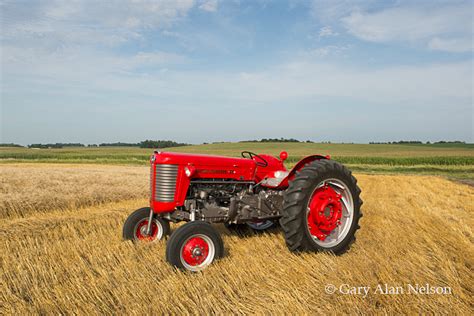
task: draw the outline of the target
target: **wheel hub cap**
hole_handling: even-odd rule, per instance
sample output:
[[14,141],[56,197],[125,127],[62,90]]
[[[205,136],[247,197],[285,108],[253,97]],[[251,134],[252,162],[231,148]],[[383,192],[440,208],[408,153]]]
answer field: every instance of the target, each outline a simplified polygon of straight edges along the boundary
[[153,221],[151,225],[151,230],[149,235],[146,233],[148,224],[148,220],[145,220],[138,224],[138,225],[136,229],[135,235],[137,239],[145,241],[151,241],[155,239],[157,237],[159,228],[157,224]]
[[308,222],[308,227],[311,235],[315,236],[320,240],[325,240],[328,235],[339,225],[342,215],[341,195],[339,194],[332,188],[326,185],[315,191],[309,203]]
[[199,237],[193,237],[187,241],[182,250],[182,256],[185,262],[192,266],[196,266],[202,264],[206,259],[209,253],[209,246],[207,242],[203,239]]

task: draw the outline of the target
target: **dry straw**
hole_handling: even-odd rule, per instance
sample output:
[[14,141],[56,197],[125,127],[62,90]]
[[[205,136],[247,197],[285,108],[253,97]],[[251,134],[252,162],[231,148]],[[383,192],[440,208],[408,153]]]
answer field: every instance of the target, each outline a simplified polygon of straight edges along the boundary
[[[48,165],[2,165],[0,244],[0,314],[46,313],[111,314],[180,314],[241,313],[245,314],[386,313],[440,313],[470,314],[473,306],[473,232],[474,189],[436,177],[398,176],[358,176],[364,199],[362,227],[357,236],[357,241],[348,253],[339,257],[326,254],[290,254],[278,230],[265,234],[243,237],[233,235],[220,225],[227,253],[226,257],[202,273],[192,274],[175,271],[164,260],[165,241],[150,245],[135,245],[121,240],[121,225],[130,211],[147,204],[147,167]],[[384,283],[395,286],[418,283],[452,287],[452,295],[383,295],[370,293],[365,298],[359,295],[325,294],[326,284],[374,287]]]

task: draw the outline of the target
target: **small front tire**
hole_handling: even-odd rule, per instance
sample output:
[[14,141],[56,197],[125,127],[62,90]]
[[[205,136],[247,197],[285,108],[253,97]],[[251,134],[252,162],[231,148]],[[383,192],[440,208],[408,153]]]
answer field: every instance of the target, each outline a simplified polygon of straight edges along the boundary
[[150,207],[145,207],[137,210],[132,213],[127,219],[124,224],[123,229],[123,238],[126,240],[131,240],[134,242],[139,242],[143,241],[148,242],[155,242],[164,238],[170,233],[170,225],[168,221],[154,214],[151,229],[151,234],[147,236],[146,231],[148,224],[150,213]]
[[169,263],[177,268],[194,272],[200,271],[206,268],[215,260],[222,257],[224,253],[224,249],[223,242],[219,234],[209,223],[198,221],[194,221],[185,224],[174,231],[167,243],[166,252],[166,258]]

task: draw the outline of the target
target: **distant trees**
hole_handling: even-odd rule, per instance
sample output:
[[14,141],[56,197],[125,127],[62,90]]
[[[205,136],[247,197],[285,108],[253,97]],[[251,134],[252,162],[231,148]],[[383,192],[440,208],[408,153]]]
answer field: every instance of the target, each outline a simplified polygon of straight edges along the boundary
[[180,143],[168,140],[146,140],[139,143],[139,147],[144,148],[162,148],[177,147],[189,145],[185,143]]
[[23,146],[18,144],[10,143],[0,143],[0,147],[25,147]]
[[121,142],[109,143],[103,143],[99,144],[99,147],[130,147],[151,148],[165,148],[174,147],[185,146],[189,144],[183,143],[179,143],[174,141],[168,140],[146,140],[138,143],[125,143]]
[[[439,141],[437,142],[433,143],[435,144],[466,144],[466,142],[464,141]],[[429,143],[428,141],[427,143]]]
[[85,145],[80,143],[55,143],[53,144],[32,144],[28,145],[28,148],[42,148],[40,149],[54,148],[73,147],[85,147]]
[[[185,143],[181,143],[169,140],[147,140],[136,143],[130,143],[120,142],[93,144],[85,145],[81,143],[52,143],[40,144],[42,143],[31,144],[26,147],[32,148],[49,149],[47,148],[57,149],[67,147],[86,147],[90,148],[97,147],[129,147],[152,148],[169,148],[190,145]],[[430,145],[440,145],[451,146],[465,145],[466,141],[445,141],[443,140],[432,143],[428,141],[426,143],[416,140],[399,140],[401,141],[385,142],[369,142],[369,144],[384,144],[407,145],[419,145],[423,144]],[[240,143],[254,142],[263,143],[270,143],[275,142],[282,143],[315,143],[310,140],[302,141],[292,138],[264,138],[260,140],[252,140],[240,141]],[[11,143],[0,143],[0,147],[24,147],[22,145]],[[331,141],[324,141],[320,144],[331,144]],[[211,144],[218,144],[224,142],[214,142]],[[205,142],[202,144],[209,144]]]
[[[279,138],[281,139],[275,138],[264,138],[260,140],[250,140],[240,141],[241,143],[252,142],[260,142],[264,143],[277,142],[284,142],[297,143],[302,142],[298,140],[293,138],[285,139],[287,138]],[[306,143],[312,143],[312,141],[308,140],[307,139]]]
[[[163,148],[183,146],[189,145],[188,144],[167,140],[146,140],[138,143],[130,143],[120,142],[108,143],[92,144],[86,145],[79,143],[54,143],[40,144],[42,143],[32,144],[28,145],[28,148],[34,148],[47,149],[49,148],[54,149],[58,149],[66,147],[86,147],[90,148],[99,147],[129,147],[152,148]],[[22,146],[14,144],[0,144],[0,147],[22,147]]]
[[292,138],[287,139],[283,138],[278,139],[276,138],[270,138],[268,139],[264,138],[259,142],[287,142],[296,143],[300,142],[299,140]]
[[139,147],[139,143],[128,143],[120,142],[117,142],[113,143],[101,143],[97,146],[102,147]]
[[423,144],[423,142],[421,141],[404,141],[403,140],[396,142],[392,142],[392,144]]
[[421,141],[408,141],[400,140],[402,141],[385,142],[369,142],[369,144],[423,144],[423,142]]
[[[384,142],[369,142],[369,144],[412,144],[423,144],[423,142],[421,141],[410,141],[400,140],[402,141]],[[430,143],[432,142],[428,141],[424,144],[466,144],[466,142],[464,141],[441,141]]]

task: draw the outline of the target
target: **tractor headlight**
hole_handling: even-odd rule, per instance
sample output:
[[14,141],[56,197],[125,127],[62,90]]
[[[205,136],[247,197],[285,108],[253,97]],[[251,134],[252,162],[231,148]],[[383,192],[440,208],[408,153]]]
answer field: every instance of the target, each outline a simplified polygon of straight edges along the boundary
[[288,176],[289,172],[285,171],[275,171],[274,173],[274,177],[279,179],[286,178],[284,177]]
[[191,170],[187,167],[185,167],[185,173],[187,177],[190,177],[191,175]]
[[187,177],[191,177],[194,173],[195,172],[195,168],[192,166],[187,166],[184,168],[185,174]]

